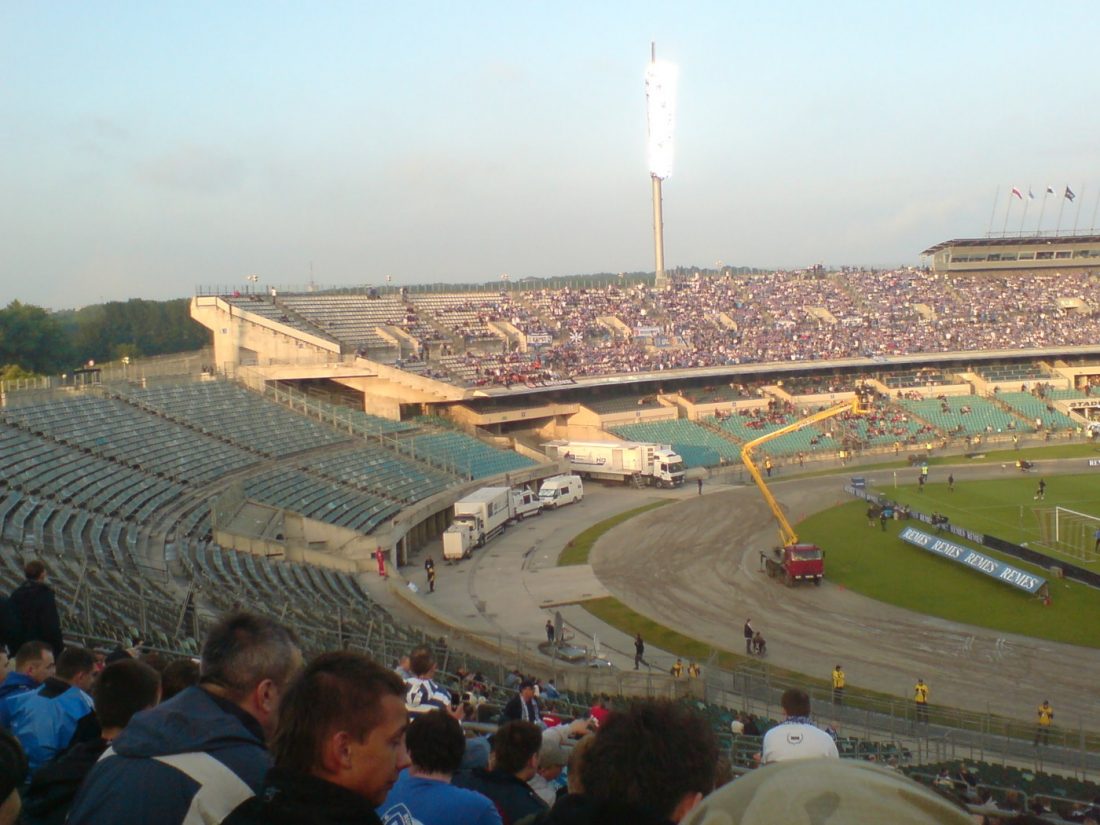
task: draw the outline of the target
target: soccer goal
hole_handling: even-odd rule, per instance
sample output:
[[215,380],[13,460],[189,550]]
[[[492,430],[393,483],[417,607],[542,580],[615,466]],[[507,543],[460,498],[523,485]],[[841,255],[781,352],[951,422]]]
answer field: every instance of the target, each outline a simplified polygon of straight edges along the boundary
[[1041,542],[1046,546],[1087,562],[1100,561],[1100,555],[1097,551],[1097,536],[1100,529],[1100,517],[1058,506],[1053,508],[1043,508],[1034,510],[1040,524]]

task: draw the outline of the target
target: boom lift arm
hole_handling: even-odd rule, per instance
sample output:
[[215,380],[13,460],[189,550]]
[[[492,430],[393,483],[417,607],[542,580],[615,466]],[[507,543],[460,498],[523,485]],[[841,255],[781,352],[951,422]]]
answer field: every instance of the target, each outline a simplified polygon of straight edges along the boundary
[[855,396],[850,400],[818,412],[745,443],[741,451],[741,459],[764,498],[778,524],[780,539],[783,546],[798,544],[798,537],[779,504],[768,487],[756,463],[754,454],[757,448],[783,435],[798,431],[819,422],[827,420],[847,412],[859,415],[866,414],[870,409],[871,391],[861,386],[857,390]]

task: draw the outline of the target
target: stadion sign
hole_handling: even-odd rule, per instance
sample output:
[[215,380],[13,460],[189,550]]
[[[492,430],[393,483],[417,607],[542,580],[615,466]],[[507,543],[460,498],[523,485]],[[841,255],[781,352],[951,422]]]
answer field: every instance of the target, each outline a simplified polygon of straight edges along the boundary
[[911,527],[905,527],[900,534],[901,539],[925,550],[961,564],[966,565],[986,575],[1029,593],[1045,592],[1046,580],[1015,567],[987,556],[977,551],[931,535]]

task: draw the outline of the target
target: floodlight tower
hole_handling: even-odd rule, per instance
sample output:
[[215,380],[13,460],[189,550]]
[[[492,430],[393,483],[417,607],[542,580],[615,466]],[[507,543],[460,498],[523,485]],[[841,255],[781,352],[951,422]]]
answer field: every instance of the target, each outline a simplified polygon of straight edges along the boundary
[[673,135],[677,70],[674,65],[665,61],[657,61],[655,54],[655,43],[651,43],[651,61],[646,70],[645,79],[647,106],[647,155],[652,184],[656,285],[658,289],[667,288],[668,280],[664,264],[662,197],[662,181],[671,175],[673,152]]

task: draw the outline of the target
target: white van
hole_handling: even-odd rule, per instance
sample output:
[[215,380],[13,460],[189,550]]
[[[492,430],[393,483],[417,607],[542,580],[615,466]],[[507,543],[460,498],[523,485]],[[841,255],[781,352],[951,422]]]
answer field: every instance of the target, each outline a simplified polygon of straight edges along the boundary
[[557,508],[563,505],[581,501],[583,497],[583,483],[580,476],[569,474],[550,477],[544,480],[539,491],[539,499],[542,504],[543,508]]

